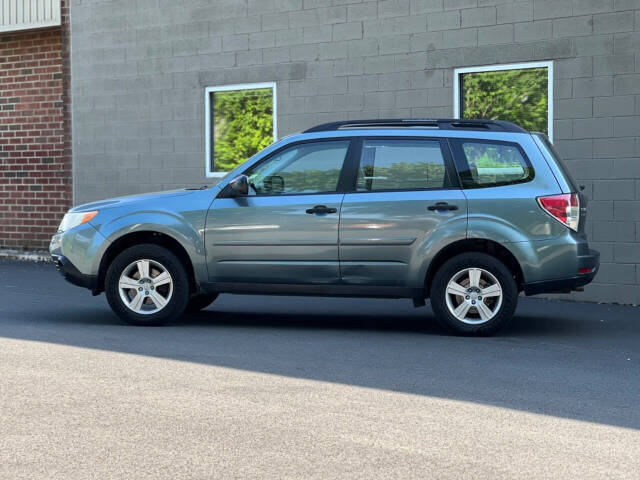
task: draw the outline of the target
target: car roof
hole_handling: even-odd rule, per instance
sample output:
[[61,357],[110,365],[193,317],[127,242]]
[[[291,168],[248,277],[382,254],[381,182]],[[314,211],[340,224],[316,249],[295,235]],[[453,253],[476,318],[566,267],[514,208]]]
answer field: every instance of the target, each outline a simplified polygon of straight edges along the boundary
[[319,125],[306,130],[301,133],[309,133],[328,132],[341,130],[406,129],[454,130],[516,133],[528,133],[525,129],[511,122],[496,120],[472,119],[369,119],[367,120],[353,120],[332,122]]

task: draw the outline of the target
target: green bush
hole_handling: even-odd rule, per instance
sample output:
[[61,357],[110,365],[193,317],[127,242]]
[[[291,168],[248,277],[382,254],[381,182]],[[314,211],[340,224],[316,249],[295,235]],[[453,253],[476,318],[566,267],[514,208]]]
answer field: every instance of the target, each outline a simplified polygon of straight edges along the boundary
[[214,93],[213,117],[214,121],[213,125],[214,135],[213,141],[214,161],[214,167],[216,171],[229,171],[273,142],[273,97],[271,89],[252,89]]
[[525,69],[487,72],[470,73],[462,75],[462,117],[497,120],[504,120],[513,122],[528,130],[547,133],[548,127],[548,77],[546,68]]

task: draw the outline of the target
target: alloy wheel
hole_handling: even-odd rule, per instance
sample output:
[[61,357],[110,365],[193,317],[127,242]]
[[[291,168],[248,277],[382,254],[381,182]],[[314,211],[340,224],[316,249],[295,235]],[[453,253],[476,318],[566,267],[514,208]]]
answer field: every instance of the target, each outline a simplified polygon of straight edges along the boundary
[[447,306],[450,312],[455,318],[464,323],[475,325],[486,323],[498,313],[502,304],[503,296],[502,288],[495,276],[486,270],[479,268],[466,268],[455,274],[448,283],[445,293]]
[[142,259],[131,263],[123,270],[118,283],[118,288],[122,301],[129,309],[138,314],[148,315],[156,313],[163,309],[169,302],[173,293],[173,280],[168,270],[159,262],[147,259]]

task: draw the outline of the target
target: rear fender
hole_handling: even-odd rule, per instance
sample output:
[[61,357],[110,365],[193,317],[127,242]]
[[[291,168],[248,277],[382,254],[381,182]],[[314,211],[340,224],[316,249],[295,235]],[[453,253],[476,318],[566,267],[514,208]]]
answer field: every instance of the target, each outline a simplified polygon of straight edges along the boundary
[[424,286],[429,266],[438,253],[449,245],[458,241],[465,239],[467,234],[467,221],[466,216],[461,216],[455,218],[448,222],[442,224],[427,236],[416,251],[415,257],[411,262],[411,267],[409,278],[409,286]]
[[490,240],[501,245],[511,252],[520,266],[525,283],[547,280],[576,274],[576,260],[579,254],[579,238],[558,222],[549,217],[550,222],[547,226],[543,221],[537,225],[540,229],[538,239],[531,238],[529,232],[523,231],[516,226],[500,218],[469,216],[469,239],[476,239]]

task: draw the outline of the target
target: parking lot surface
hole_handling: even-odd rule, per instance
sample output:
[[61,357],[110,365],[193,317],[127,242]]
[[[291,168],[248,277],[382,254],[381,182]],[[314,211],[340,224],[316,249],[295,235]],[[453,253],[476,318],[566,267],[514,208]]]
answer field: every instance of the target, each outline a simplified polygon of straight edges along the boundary
[[513,325],[493,339],[450,337],[436,327],[430,307],[414,309],[407,300],[299,298],[224,295],[206,310],[163,328],[127,327],[111,314],[103,295],[96,297],[61,280],[52,264],[0,261],[0,479],[282,478],[442,479],[485,478],[637,478],[640,470],[640,308],[522,298]]

